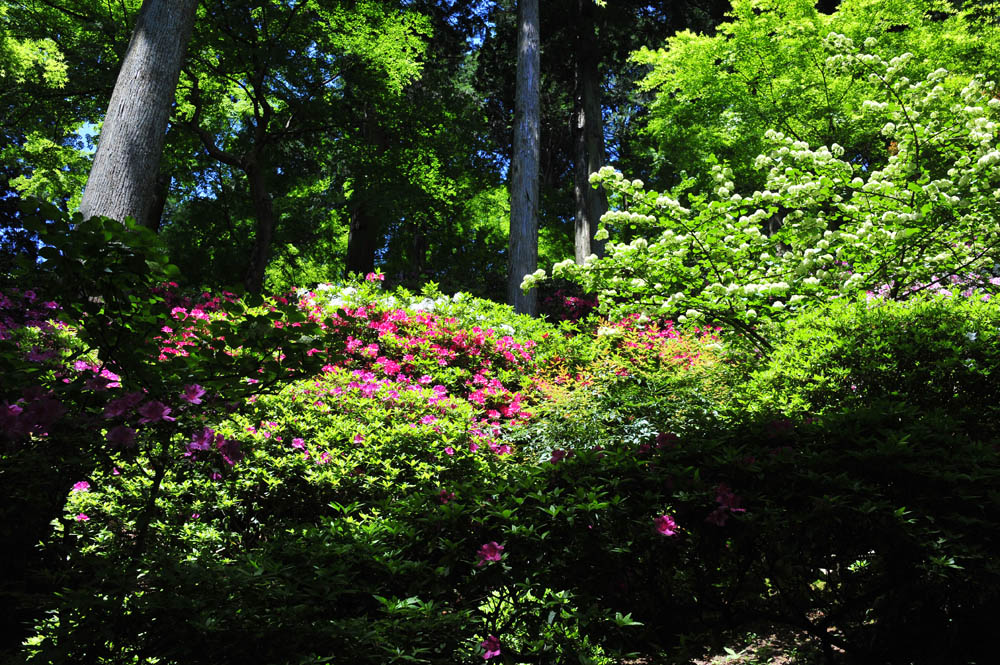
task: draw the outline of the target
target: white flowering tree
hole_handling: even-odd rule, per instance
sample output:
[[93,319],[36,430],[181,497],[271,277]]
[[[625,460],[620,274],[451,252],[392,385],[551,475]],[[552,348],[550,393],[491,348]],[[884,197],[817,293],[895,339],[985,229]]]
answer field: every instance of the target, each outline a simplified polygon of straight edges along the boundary
[[[612,209],[602,219],[598,237],[610,239],[605,258],[592,257],[581,266],[570,260],[554,265],[550,276],[571,279],[601,297],[602,312],[613,316],[636,310],[688,320],[710,319],[751,333],[760,318],[779,319],[803,307],[868,290],[899,300],[960,275],[988,282],[1000,259],[1000,175],[997,136],[1000,99],[993,81],[953,77],[942,68],[915,82],[905,77],[909,54],[887,60],[871,52],[875,44],[870,38],[860,49],[846,36],[832,33],[825,38],[828,67],[878,84],[882,96],[864,103],[865,112],[879,118],[890,156],[883,169],[845,160],[839,145],[814,147],[771,130],[766,135],[773,148],[757,158],[755,166],[767,172],[766,189],[743,194],[733,191],[732,171],[724,165],[714,166],[715,189],[707,192],[688,192],[683,185],[668,195],[646,190],[642,182],[605,167],[591,179],[609,190]],[[549,276],[540,270],[524,279],[526,289]]]

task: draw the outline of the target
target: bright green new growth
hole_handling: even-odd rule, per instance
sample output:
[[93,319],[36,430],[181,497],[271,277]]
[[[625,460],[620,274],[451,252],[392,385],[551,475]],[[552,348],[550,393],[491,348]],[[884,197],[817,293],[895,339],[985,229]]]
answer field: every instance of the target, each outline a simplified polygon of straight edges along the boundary
[[[953,275],[988,275],[998,259],[1000,190],[994,165],[1000,161],[997,143],[997,116],[1000,105],[993,82],[975,78],[962,85],[941,68],[916,81],[907,77],[912,57],[907,53],[888,60],[874,53],[876,45],[871,38],[861,47],[843,35],[831,33],[824,41],[827,68],[838,75],[864,79],[882,92],[861,105],[868,121],[878,123],[891,152],[884,167],[847,160],[840,145],[814,147],[773,129],[766,134],[772,150],[756,158],[755,167],[766,174],[765,189],[744,195],[735,191],[732,168],[718,164],[712,168],[713,187],[706,194],[688,191],[689,182],[663,195],[607,167],[591,178],[609,191],[613,209],[603,218],[599,237],[612,237],[606,257],[577,266],[565,261],[552,267],[552,276],[570,279],[601,295],[603,312],[617,316],[640,308],[650,313],[678,316],[681,321],[707,318],[748,330],[760,318],[779,319],[806,306],[863,291],[882,291],[895,300],[936,286]],[[545,275],[540,272],[525,278],[525,288],[538,283]]]

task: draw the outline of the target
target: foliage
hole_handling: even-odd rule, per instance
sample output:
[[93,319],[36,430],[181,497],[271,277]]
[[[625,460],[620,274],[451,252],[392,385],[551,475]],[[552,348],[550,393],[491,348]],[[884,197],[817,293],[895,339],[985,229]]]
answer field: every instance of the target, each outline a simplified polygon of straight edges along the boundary
[[856,301],[842,301],[803,315],[785,324],[775,335],[781,341],[746,384],[748,406],[773,416],[795,418],[830,413],[888,399],[922,409],[932,409],[951,402],[951,419],[972,435],[996,427],[998,398],[993,373],[998,362],[1000,321],[996,304],[989,300],[948,295],[895,302],[872,296]]
[[[893,141],[897,151],[880,170],[852,162],[839,145],[813,147],[774,130],[767,133],[775,148],[756,159],[756,166],[767,171],[766,189],[743,195],[733,190],[732,169],[718,164],[713,169],[715,188],[707,192],[679,190],[667,195],[645,190],[642,181],[631,181],[608,167],[592,178],[610,190],[614,210],[603,217],[601,235],[616,234],[605,258],[577,266],[569,260],[555,265],[552,275],[576,280],[587,290],[600,294],[602,312],[619,314],[640,309],[660,316],[682,313],[678,320],[717,320],[750,334],[757,319],[781,319],[810,305],[866,290],[884,289],[888,298],[903,299],[960,275],[980,286],[990,286],[998,245],[996,169],[999,99],[994,99],[994,83],[977,78],[961,86],[942,68],[915,82],[906,76],[910,55],[904,54],[887,61],[874,52],[873,38],[858,46],[848,37],[832,33],[824,39],[828,68],[863,78],[882,89],[883,98],[867,100],[862,106],[882,125],[882,133]],[[542,270],[524,281],[527,288],[546,276]]]
[[882,136],[878,119],[865,112],[862,102],[882,96],[881,84],[830,65],[824,39],[832,31],[861,44],[871,37],[877,42],[867,51],[887,60],[906,52],[912,55],[907,75],[918,81],[939,67],[949,70],[959,82],[976,73],[996,81],[996,24],[978,15],[974,9],[958,10],[955,3],[922,0],[917,2],[853,0],[839,3],[835,12],[823,14],[808,0],[739,0],[733,3],[729,22],[721,24],[714,34],[697,34],[689,29],[668,39],[662,49],[641,49],[632,57],[650,69],[640,88],[656,95],[650,106],[646,134],[651,145],[647,155],[653,166],[647,180],[666,190],[690,176],[702,187],[712,186],[711,170],[717,159],[735,170],[732,178],[739,192],[765,188],[765,174],[751,168],[755,157],[771,148],[764,134],[771,128],[812,146],[838,144],[844,148],[844,160],[873,169],[884,167],[890,155],[891,136]]

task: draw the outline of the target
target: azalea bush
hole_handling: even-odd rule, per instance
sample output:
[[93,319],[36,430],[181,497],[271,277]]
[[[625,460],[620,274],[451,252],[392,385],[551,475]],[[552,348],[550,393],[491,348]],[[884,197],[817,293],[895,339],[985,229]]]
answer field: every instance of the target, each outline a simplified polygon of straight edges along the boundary
[[[0,474],[15,490],[3,521],[20,575],[3,586],[22,624],[20,659],[30,662],[161,662],[165,663],[476,662],[612,663],[634,658],[687,659],[747,628],[801,630],[830,656],[881,662],[936,662],[946,653],[978,658],[973,637],[1000,588],[995,564],[997,452],[989,378],[996,369],[997,303],[977,293],[899,304],[878,296],[824,307],[773,327],[771,355],[730,343],[717,326],[685,327],[643,314],[551,324],[469,296],[383,290],[379,273],[259,299],[181,289],[154,239],[137,229],[99,220],[85,224],[39,210],[33,223],[47,243],[35,291],[5,291],[0,359],[12,379],[2,387]],[[914,650],[915,635],[938,634],[941,648]]]

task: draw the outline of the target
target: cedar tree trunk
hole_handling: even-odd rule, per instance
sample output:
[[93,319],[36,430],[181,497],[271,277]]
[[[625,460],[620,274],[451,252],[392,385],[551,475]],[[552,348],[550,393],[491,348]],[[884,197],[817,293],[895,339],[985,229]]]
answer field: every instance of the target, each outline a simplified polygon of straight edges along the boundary
[[194,22],[197,0],[144,0],[113,91],[100,135],[98,147],[79,210],[85,218],[99,215],[119,220],[131,217],[141,223],[148,223],[156,195],[157,177],[165,133],[185,50]]
[[511,210],[509,244],[508,300],[518,313],[537,314],[537,292],[533,289],[525,294],[520,288],[523,277],[537,270],[538,252],[539,169],[540,153],[540,63],[539,0],[518,0],[518,22],[519,26],[513,151],[511,167]]
[[573,124],[574,156],[574,190],[576,209],[574,236],[574,253],[576,263],[581,264],[591,253],[603,255],[603,243],[594,240],[599,220],[607,210],[607,199],[603,189],[594,189],[589,182],[589,176],[604,165],[605,151],[599,66],[600,53],[595,28],[594,14],[596,10],[594,0],[577,0],[578,14],[575,61],[575,77],[576,85]]

